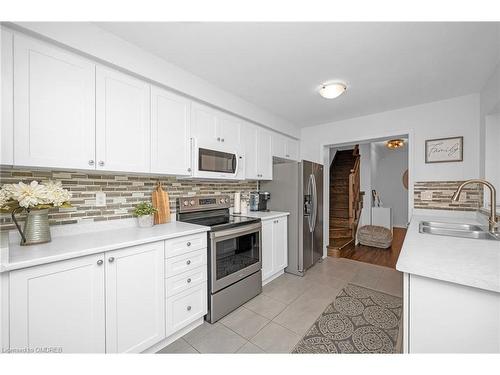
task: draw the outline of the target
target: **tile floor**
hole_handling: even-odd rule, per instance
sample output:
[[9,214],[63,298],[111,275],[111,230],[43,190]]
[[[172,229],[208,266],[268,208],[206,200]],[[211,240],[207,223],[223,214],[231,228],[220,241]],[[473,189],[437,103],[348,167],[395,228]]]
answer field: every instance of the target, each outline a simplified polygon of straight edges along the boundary
[[393,269],[343,258],[332,258],[328,257],[307,271],[304,277],[285,274],[263,287],[263,293],[245,304],[213,325],[206,322],[157,353],[289,353],[328,305],[348,282],[402,297],[402,274]]

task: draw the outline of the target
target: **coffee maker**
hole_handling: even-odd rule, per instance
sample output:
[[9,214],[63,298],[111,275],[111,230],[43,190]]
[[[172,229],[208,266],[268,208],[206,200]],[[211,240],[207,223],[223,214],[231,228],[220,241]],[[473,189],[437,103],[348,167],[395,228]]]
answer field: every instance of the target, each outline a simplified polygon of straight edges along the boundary
[[271,198],[271,194],[268,192],[261,192],[255,191],[250,193],[250,211],[267,211],[267,201]]

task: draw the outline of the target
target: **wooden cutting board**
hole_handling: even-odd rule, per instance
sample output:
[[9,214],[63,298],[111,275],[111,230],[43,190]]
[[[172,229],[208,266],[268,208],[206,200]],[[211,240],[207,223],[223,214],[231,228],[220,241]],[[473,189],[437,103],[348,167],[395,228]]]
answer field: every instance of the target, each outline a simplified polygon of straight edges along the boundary
[[169,197],[167,192],[162,189],[162,185],[159,180],[155,189],[152,194],[152,203],[154,207],[159,211],[154,214],[154,224],[161,224],[170,222],[170,210]]

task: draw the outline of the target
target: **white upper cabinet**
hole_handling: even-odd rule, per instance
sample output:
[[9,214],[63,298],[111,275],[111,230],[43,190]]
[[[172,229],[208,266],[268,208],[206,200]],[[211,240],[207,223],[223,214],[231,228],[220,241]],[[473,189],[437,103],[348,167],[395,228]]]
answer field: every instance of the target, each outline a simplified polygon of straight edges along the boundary
[[280,134],[276,133],[273,133],[272,138],[272,155],[276,157],[283,158],[287,157],[286,156],[286,138]]
[[5,165],[13,165],[13,144],[14,138],[13,133],[14,129],[13,122],[13,33],[2,28],[1,31],[1,112],[1,143],[0,164]]
[[191,158],[190,137],[190,114],[191,102],[185,98],[157,87],[151,86],[151,172],[154,173],[176,175],[190,175]]
[[271,137],[271,133],[257,126],[247,123],[242,126],[242,136],[245,155],[245,175],[247,179],[259,180],[272,179],[272,153],[271,149],[272,145]]
[[241,131],[240,121],[236,118],[232,116],[222,114],[218,117],[217,130],[217,139],[222,143],[239,153],[241,149],[240,140],[240,129]]
[[42,42],[15,34],[14,40],[14,164],[22,166],[57,167],[84,169],[94,169],[95,151],[94,143],[95,135],[95,67],[93,63],[74,54]]
[[286,152],[285,157],[288,159],[294,160],[298,161],[300,159],[299,152],[299,141],[293,139],[287,138],[286,145]]
[[165,284],[164,261],[164,242],[160,241],[105,253],[106,285],[106,353],[141,352],[165,338]]
[[213,109],[209,107],[196,103],[192,103],[191,128],[191,136],[197,139],[197,141],[201,142],[205,144],[217,143],[217,122],[218,124],[217,112]]
[[259,128],[257,132],[257,166],[259,173],[259,179],[272,180],[272,170],[273,164],[272,164],[271,133],[261,128]]
[[240,121],[235,117],[201,104],[197,103],[192,103],[191,136],[197,139],[198,144],[209,145],[225,148],[239,153],[241,149],[240,132],[241,128]]
[[105,333],[105,277],[104,254],[97,254],[14,271],[10,273],[10,348],[60,348],[63,353],[104,353],[106,340]]
[[272,140],[272,155],[276,157],[284,159],[297,160],[299,159],[298,141],[277,133],[273,133]]
[[101,170],[134,172],[150,172],[150,84],[118,71],[98,66],[96,72],[96,169]]

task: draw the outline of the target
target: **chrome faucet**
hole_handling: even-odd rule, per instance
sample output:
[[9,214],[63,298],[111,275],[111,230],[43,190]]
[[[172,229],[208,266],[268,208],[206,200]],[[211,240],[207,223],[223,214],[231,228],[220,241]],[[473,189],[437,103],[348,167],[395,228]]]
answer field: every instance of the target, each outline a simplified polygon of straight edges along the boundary
[[491,205],[490,209],[489,226],[489,230],[492,234],[496,231],[496,227],[498,223],[498,218],[496,214],[496,190],[494,186],[486,180],[480,179],[472,179],[462,183],[452,197],[452,201],[458,201],[461,192],[464,187],[469,184],[474,183],[481,184],[489,188],[491,197],[490,201]]

